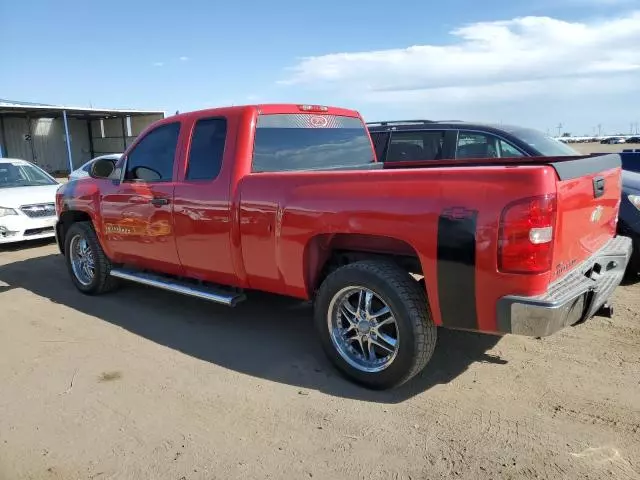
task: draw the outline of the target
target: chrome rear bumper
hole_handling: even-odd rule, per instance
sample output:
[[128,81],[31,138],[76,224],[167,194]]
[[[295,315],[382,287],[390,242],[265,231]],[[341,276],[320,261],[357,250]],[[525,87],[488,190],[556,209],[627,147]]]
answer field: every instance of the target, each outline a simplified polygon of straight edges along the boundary
[[632,240],[621,235],[613,238],[601,249],[581,265],[550,286],[545,294],[534,297],[507,296],[500,299],[497,306],[498,328],[499,332],[539,337],[548,336],[567,326],[589,319],[606,303],[622,280],[632,251]]

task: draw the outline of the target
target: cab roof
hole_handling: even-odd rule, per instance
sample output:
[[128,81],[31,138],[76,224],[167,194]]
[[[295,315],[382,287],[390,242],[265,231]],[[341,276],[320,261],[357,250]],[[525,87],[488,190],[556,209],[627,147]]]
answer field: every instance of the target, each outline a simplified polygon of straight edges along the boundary
[[359,118],[361,117],[358,111],[338,107],[313,104],[296,104],[292,103],[284,104],[273,104],[257,104],[210,108],[191,111],[167,117],[164,120],[169,122],[176,119],[189,117],[195,115],[199,116],[206,115],[238,115],[248,110],[256,111],[259,114],[302,114],[335,115]]

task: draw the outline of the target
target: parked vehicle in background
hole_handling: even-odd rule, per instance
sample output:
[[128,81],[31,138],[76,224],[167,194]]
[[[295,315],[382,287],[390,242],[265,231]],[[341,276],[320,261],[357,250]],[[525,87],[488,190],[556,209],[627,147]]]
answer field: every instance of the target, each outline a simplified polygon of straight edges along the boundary
[[604,139],[599,143],[604,144],[622,144],[626,143],[626,141],[624,137],[610,137]]
[[[499,334],[546,335],[590,317],[603,308],[622,278],[631,250],[630,238],[615,236],[620,194],[620,156],[525,158],[517,145],[497,142],[501,155],[511,151],[514,156],[480,166],[476,160],[456,160],[430,168],[394,168],[376,161],[370,137],[357,111],[313,105],[259,105],[213,109],[181,114],[158,121],[141,134],[119,160],[98,160],[91,166],[91,179],[64,184],[57,193],[57,239],[73,283],[84,294],[99,294],[113,289],[120,278],[231,306],[246,299],[247,291],[258,290],[313,301],[316,328],[325,352],[338,369],[357,382],[373,388],[390,388],[406,382],[424,368],[435,349],[437,326]],[[460,146],[482,155],[472,131]],[[548,147],[564,152],[561,142]]]
[[628,171],[624,171],[622,179],[622,198],[619,215],[618,230],[620,234],[630,237],[633,242],[633,253],[628,268],[628,272],[631,277],[640,274],[640,173]]
[[109,160],[113,160],[117,161],[121,157],[122,153],[115,153],[113,154],[108,154],[96,157],[88,161],[80,167],[69,174],[68,179],[70,181],[89,177],[89,173],[92,165],[98,160],[103,160],[101,159]]
[[60,184],[46,172],[34,164],[20,159],[0,158],[0,244],[51,237],[55,235],[54,227],[56,222],[55,199],[56,191]]
[[627,138],[625,143],[632,144],[639,144],[640,142],[640,136],[635,136]]
[[513,126],[463,122],[419,120],[389,121],[367,123],[368,128],[375,146],[376,154],[379,161],[388,163],[397,162],[457,159],[502,158],[555,156],[578,156],[582,155],[565,143],[543,134],[537,130]]
[[623,170],[633,172],[640,172],[640,150],[624,150],[620,154],[622,165]]

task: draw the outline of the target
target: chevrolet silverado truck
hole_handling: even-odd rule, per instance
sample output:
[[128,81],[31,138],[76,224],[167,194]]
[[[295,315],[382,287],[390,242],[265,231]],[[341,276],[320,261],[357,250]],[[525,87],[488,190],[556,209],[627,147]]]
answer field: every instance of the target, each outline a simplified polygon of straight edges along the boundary
[[544,336],[591,317],[604,306],[621,279],[630,254],[630,239],[615,235],[622,186],[619,155],[584,157],[504,158],[490,165],[443,164],[431,168],[387,167],[376,159],[371,138],[358,111],[314,105],[258,105],[211,109],[175,115],[153,123],[117,161],[106,159],[93,163],[89,178],[72,181],[58,189],[56,237],[73,282],[82,293],[94,295],[112,290],[122,280],[136,282],[234,307],[255,289],[314,302],[314,323],[324,350],[336,367],[352,380],[374,389],[392,388],[409,380],[426,366],[436,346],[437,326],[488,333]]

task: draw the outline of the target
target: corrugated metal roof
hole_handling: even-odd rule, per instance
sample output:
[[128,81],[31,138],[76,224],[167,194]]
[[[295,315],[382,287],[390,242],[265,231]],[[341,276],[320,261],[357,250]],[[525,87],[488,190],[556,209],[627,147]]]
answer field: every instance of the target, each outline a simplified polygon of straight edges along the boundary
[[82,107],[55,105],[30,102],[17,101],[5,99],[0,99],[0,113],[10,113],[11,111],[26,112],[33,112],[33,113],[45,111],[50,112],[62,112],[64,109],[69,114],[104,115],[117,115],[156,114],[161,114],[166,117],[166,112],[161,110],[116,109],[87,107]]
[[43,104],[31,102],[13,101],[14,100],[2,99],[0,97],[0,104],[4,106],[6,105],[27,106],[42,106],[51,107],[56,105],[47,104]]

